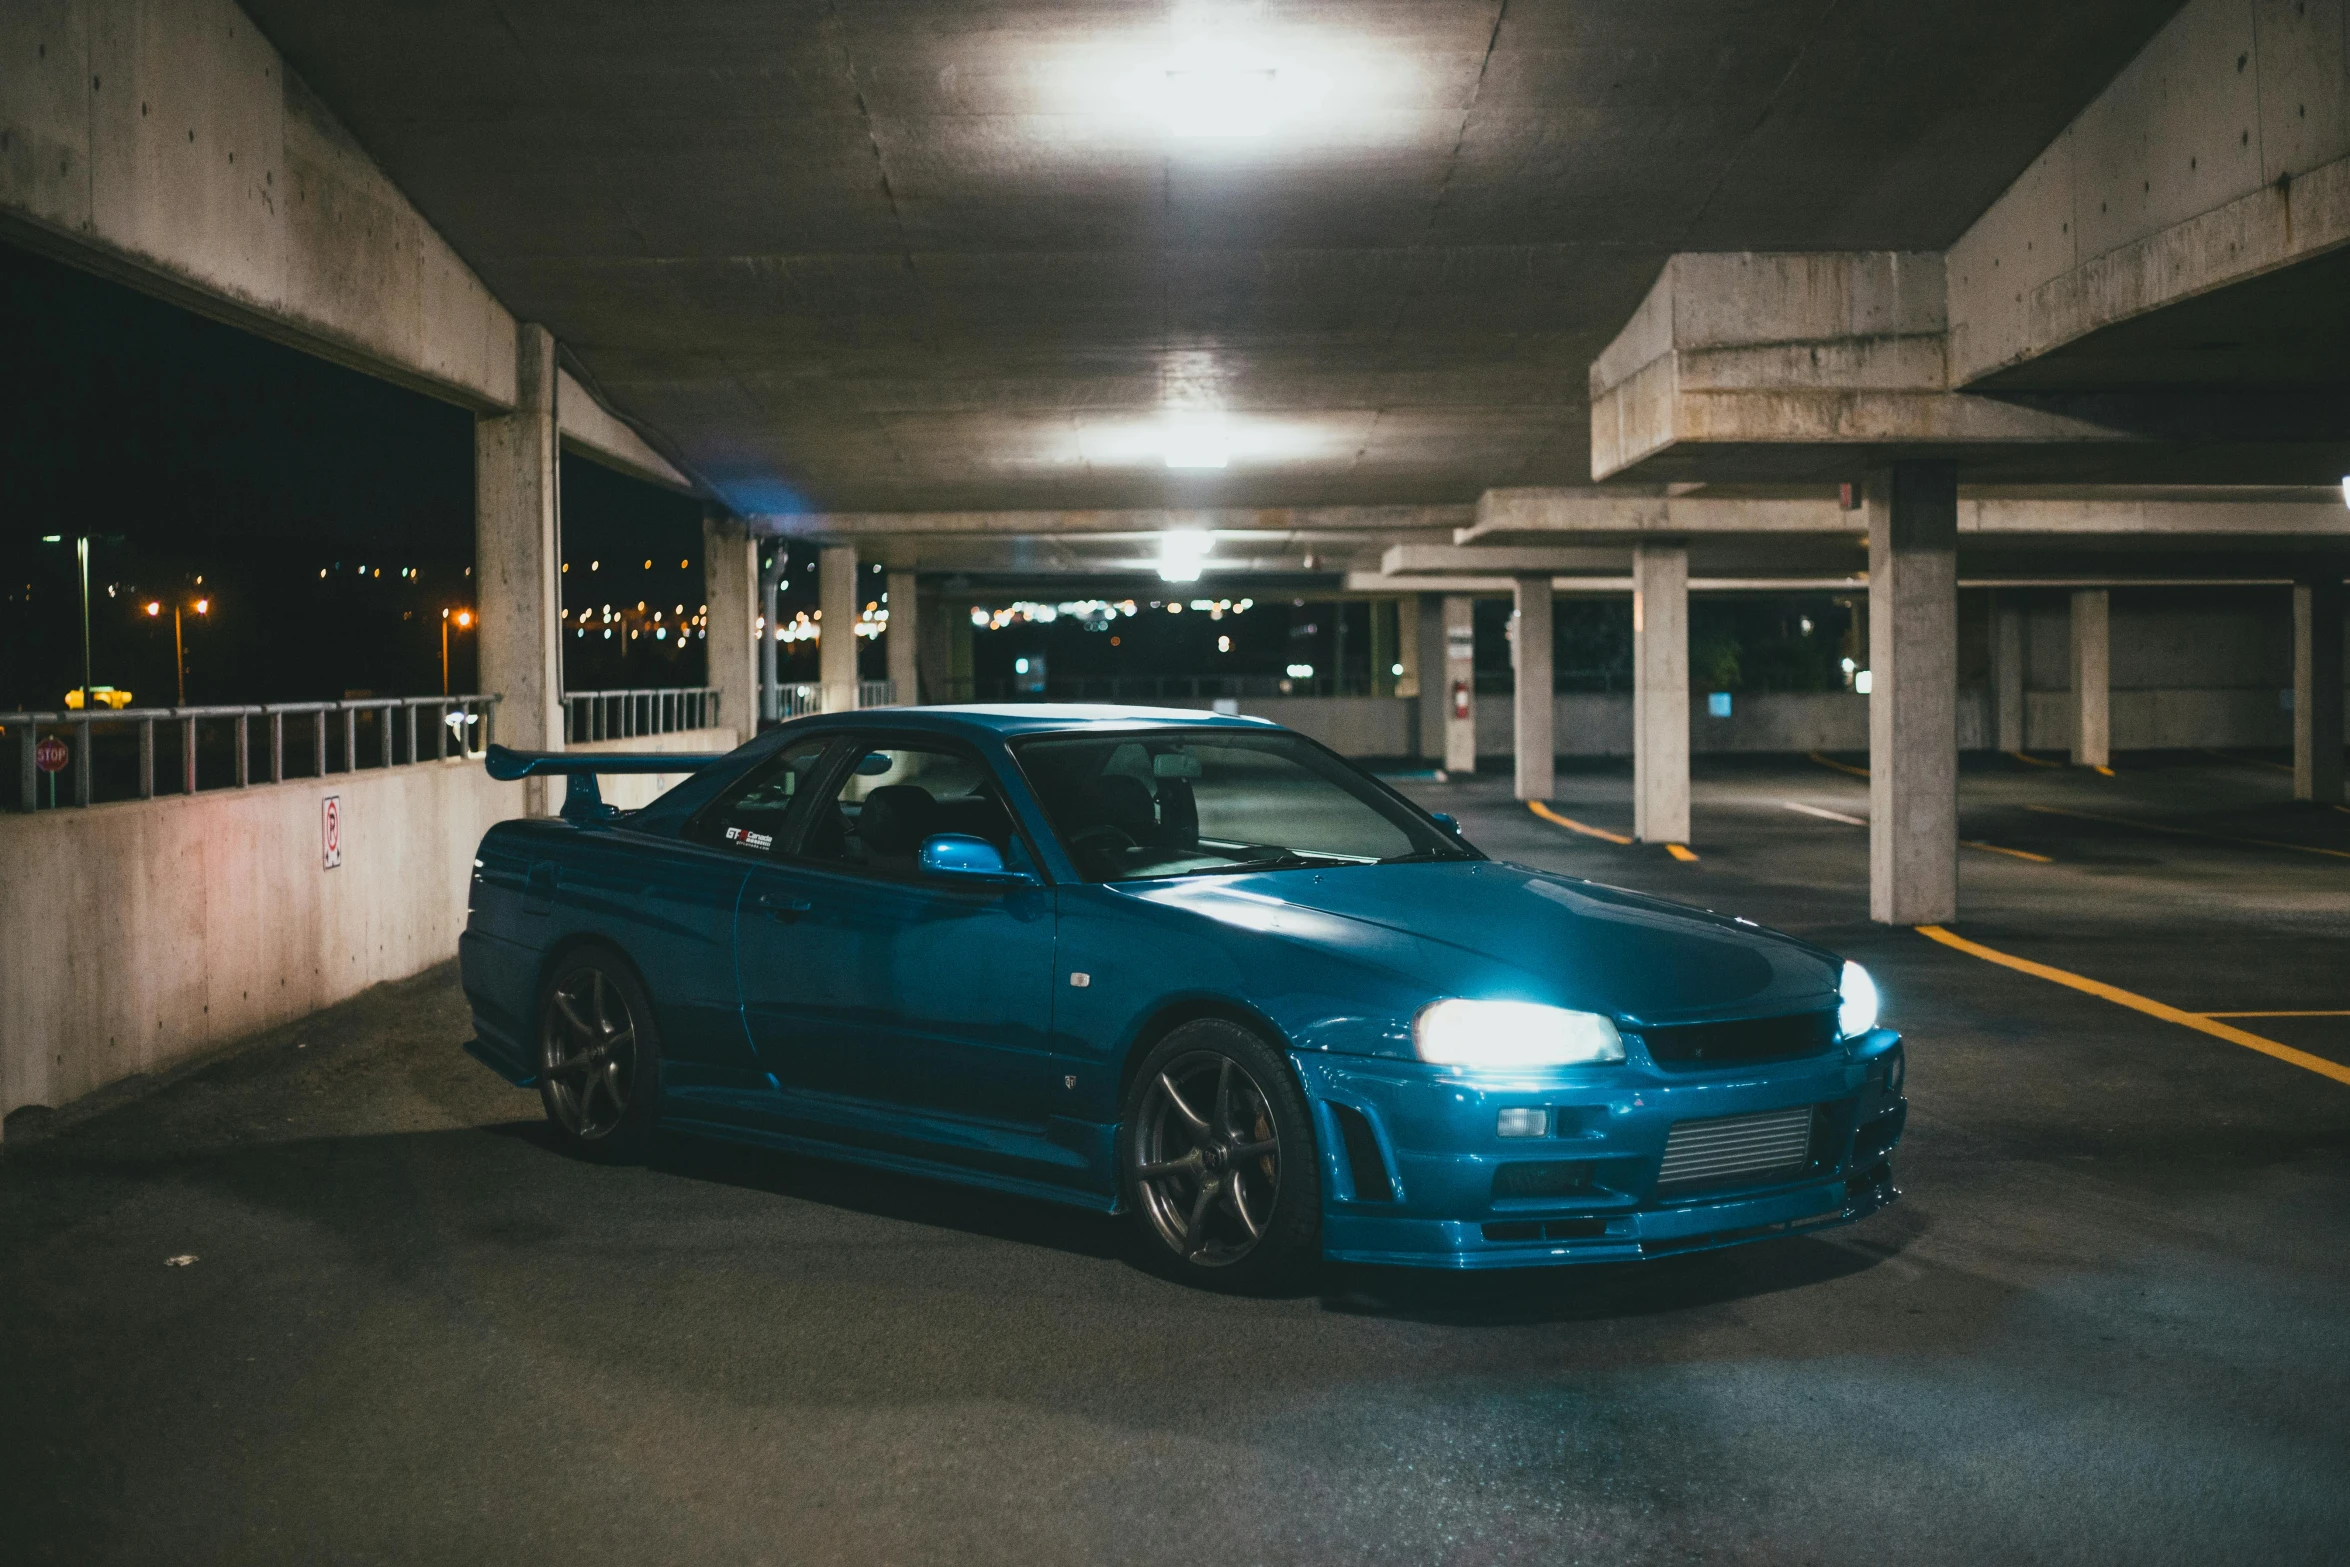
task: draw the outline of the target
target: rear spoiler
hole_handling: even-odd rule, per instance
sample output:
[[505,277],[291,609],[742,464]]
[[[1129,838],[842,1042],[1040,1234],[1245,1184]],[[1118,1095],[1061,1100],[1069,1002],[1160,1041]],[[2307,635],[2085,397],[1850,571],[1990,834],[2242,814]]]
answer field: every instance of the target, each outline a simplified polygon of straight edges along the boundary
[[691,773],[723,759],[722,754],[669,752],[587,753],[519,751],[494,743],[487,747],[484,766],[492,778],[508,782],[532,776],[564,775],[570,780],[560,816],[575,823],[603,820],[620,814],[602,801],[596,779],[598,774],[638,774]]

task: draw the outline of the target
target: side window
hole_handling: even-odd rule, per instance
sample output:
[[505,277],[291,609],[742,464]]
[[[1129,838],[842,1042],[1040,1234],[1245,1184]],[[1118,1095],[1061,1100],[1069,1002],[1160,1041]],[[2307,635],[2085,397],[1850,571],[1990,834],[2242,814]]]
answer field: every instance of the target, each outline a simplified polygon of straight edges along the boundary
[[697,819],[695,836],[706,842],[759,855],[773,855],[786,840],[785,833],[793,808],[803,797],[835,740],[827,735],[788,746],[740,781]]
[[1015,863],[1025,863],[994,778],[975,757],[943,748],[876,741],[865,745],[831,797],[814,805],[801,850],[803,857],[845,868],[892,876],[914,876],[921,843],[936,833],[968,834],[990,840]]

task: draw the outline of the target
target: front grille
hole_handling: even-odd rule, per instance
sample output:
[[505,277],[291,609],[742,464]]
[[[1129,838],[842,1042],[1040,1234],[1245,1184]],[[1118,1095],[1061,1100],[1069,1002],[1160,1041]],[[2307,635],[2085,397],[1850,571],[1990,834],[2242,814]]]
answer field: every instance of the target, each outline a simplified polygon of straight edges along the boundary
[[1653,1061],[1667,1069],[1693,1070],[1810,1056],[1826,1050],[1836,1041],[1836,1013],[1823,1011],[1777,1017],[1646,1028],[1639,1033]]
[[1671,1129],[1659,1174],[1659,1189],[1736,1182],[1752,1182],[1776,1174],[1791,1175],[1810,1162],[1814,1107],[1802,1106],[1776,1111],[1678,1123]]

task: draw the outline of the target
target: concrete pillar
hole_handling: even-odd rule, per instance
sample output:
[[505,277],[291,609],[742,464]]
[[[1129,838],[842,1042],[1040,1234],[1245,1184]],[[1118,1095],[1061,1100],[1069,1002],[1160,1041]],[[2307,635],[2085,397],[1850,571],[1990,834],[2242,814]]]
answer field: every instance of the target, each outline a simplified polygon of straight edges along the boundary
[[900,705],[918,705],[921,701],[919,681],[921,623],[917,575],[911,571],[891,571],[886,575],[889,618],[884,636],[888,673],[895,686],[893,701]]
[[1444,636],[1444,686],[1440,696],[1443,730],[1443,764],[1445,771],[1464,775],[1473,773],[1476,767],[1474,637],[1474,600],[1468,596],[1448,595],[1442,601]]
[[1690,834],[1690,761],[1688,567],[1686,546],[1642,546],[1634,551],[1633,629],[1635,836],[1645,842],[1686,842]]
[[2344,629],[2345,595],[2342,566],[2336,565],[2314,580],[2297,583],[2293,589],[2294,673],[2294,797],[2335,805],[2344,804]]
[[972,702],[977,700],[974,623],[971,617],[974,607],[968,600],[952,604],[947,622],[948,656],[945,676],[951,701]]
[[1416,703],[1415,756],[1434,760],[1444,755],[1446,696],[1444,685],[1445,654],[1444,601],[1440,595],[1419,594],[1411,607],[1405,638],[1411,652],[1406,665]]
[[1912,925],[1950,920],[1957,908],[1957,758],[1956,467],[1949,462],[1900,462],[1870,475],[1865,488],[1869,535],[1871,917],[1879,922]]
[[1991,647],[1993,714],[1995,748],[2006,753],[2025,750],[2025,684],[2027,623],[2022,602],[2014,592],[1995,592],[1992,601]]
[[1401,662],[1399,642],[1400,606],[1396,600],[1372,600],[1368,606],[1368,633],[1370,672],[1369,695],[1385,698],[1395,696]]
[[2102,589],[2075,590],[2071,595],[2071,698],[2074,718],[2073,763],[2078,766],[2103,767],[2110,765],[2110,667],[2109,592]]
[[733,729],[738,743],[756,736],[759,692],[758,617],[758,545],[738,518],[706,514],[703,522],[704,594],[709,609],[705,636],[707,683],[717,690],[719,725]]
[[[561,615],[555,342],[549,332],[534,323],[517,328],[517,399],[511,413],[476,420],[476,557],[477,641],[481,689],[501,698],[492,721],[498,741],[521,750],[562,750],[564,743],[560,628]],[[547,779],[525,780],[524,814],[551,815]]]
[[827,545],[821,549],[819,570],[820,668],[824,712],[852,711],[857,705],[858,658],[854,629],[858,620],[857,560],[854,545]]
[[780,583],[787,553],[781,541],[769,540],[766,545],[766,564],[760,572],[760,612],[762,624],[759,647],[760,721],[764,723],[778,720],[781,715],[779,675]]
[[948,703],[968,699],[956,694],[950,678],[953,660],[951,616],[961,613],[968,631],[968,608],[940,600],[936,595],[919,596],[919,630],[916,674],[919,687],[913,700],[926,704]]
[[1554,786],[1554,733],[1553,606],[1551,580],[1548,574],[1519,577],[1514,580],[1515,632],[1513,640],[1515,794],[1520,800],[1548,800]]

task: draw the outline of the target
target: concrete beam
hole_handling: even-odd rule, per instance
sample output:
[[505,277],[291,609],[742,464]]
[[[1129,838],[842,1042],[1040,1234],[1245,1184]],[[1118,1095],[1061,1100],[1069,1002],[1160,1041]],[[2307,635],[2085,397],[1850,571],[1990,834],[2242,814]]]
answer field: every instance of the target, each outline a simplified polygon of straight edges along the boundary
[[[226,0],[58,0],[0,8],[0,234],[30,247],[238,327],[483,413],[517,407],[516,320],[385,175],[237,6]],[[676,488],[689,482],[627,426],[567,386],[564,437],[574,449]]]
[[2350,45],[2341,0],[2251,5],[2242,0],[2191,0],[1955,243],[1948,254],[1950,384],[1963,387],[2033,360],[2107,327],[2350,244]]
[[970,536],[995,537],[1117,537],[1187,531],[1286,534],[1306,533],[1361,534],[1453,529],[1473,522],[1475,508],[1461,505],[1088,510],[822,513],[779,514],[755,518],[752,525],[765,534],[822,541],[880,536],[903,539]]
[[[1473,524],[1454,533],[1454,544],[1465,547],[1595,545],[1651,539],[1856,535],[1864,530],[1864,519],[1828,494],[1804,499],[1626,496],[1592,490],[1524,488],[1490,490],[1480,497]],[[1958,503],[1958,534],[1963,539],[2055,537],[2127,541],[2192,537],[2350,540],[2350,514],[2337,491],[2304,491],[2305,498],[2232,499],[2204,492],[2097,495],[1962,495]]]
[[1904,463],[1872,474],[1864,485],[1870,528],[1869,630],[1872,688],[1869,701],[1871,918],[1879,922],[1912,925],[1950,920],[1957,909],[1957,795],[1956,474],[1949,463]]

